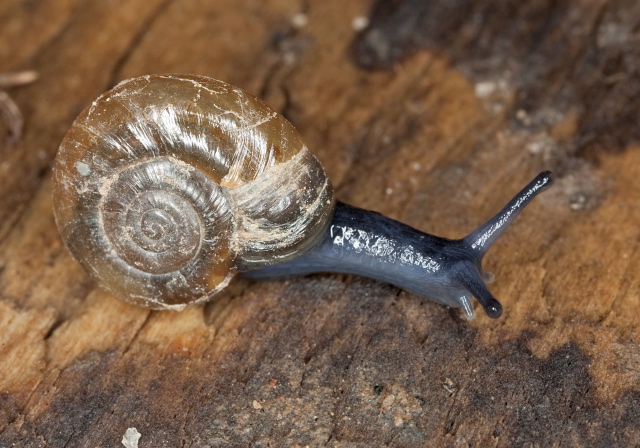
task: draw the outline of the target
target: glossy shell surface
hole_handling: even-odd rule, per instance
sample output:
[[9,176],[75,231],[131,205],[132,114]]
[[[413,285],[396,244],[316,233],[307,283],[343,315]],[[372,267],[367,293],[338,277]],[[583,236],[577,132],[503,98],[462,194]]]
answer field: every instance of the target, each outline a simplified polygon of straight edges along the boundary
[[231,85],[205,77],[190,75],[153,75],[127,80],[102,95],[77,118],[61,144],[54,168],[54,212],[62,238],[73,255],[100,284],[124,300],[154,308],[179,308],[208,299],[226,286],[236,272],[289,260],[315,247],[329,223],[335,205],[332,187],[319,162],[309,151],[291,124],[259,99]]

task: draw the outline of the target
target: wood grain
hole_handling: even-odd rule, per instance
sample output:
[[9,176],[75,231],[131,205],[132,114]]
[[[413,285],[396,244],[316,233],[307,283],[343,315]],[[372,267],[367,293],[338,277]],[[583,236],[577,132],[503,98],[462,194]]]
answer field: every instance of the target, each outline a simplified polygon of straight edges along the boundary
[[[33,84],[6,89],[23,113],[26,127],[18,144],[0,136],[0,446],[49,447],[118,446],[128,427],[141,431],[140,447],[171,446],[205,447],[536,446],[640,446],[640,227],[640,131],[637,108],[640,91],[640,5],[632,0],[554,2],[549,0],[357,1],[146,0],[97,2],[5,0],[0,5],[0,66],[3,71],[36,70],[40,77]],[[488,218],[537,172],[550,168],[558,174],[557,184],[533,203],[485,259],[485,267],[497,276],[491,290],[504,304],[504,317],[494,321],[482,316],[469,324],[457,312],[378,282],[352,276],[324,275],[262,283],[239,280],[210,304],[177,312],[152,312],[122,302],[97,288],[69,255],[58,237],[52,213],[50,167],[60,140],[77,114],[99,94],[129,76],[169,72],[195,73],[224,80],[261,96],[294,124],[326,168],[340,200],[376,210],[428,232],[451,238],[462,237]]]

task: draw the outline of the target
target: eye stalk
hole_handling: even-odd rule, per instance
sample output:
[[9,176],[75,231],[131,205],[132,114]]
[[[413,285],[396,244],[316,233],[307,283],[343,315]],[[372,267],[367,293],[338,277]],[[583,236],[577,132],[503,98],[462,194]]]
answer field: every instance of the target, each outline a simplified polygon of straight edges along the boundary
[[485,283],[485,279],[493,277],[482,270],[482,259],[491,246],[502,234],[531,200],[551,185],[554,179],[553,173],[546,171],[539,174],[497,214],[465,238],[458,240],[452,240],[427,234],[379,214],[338,202],[331,222],[320,244],[306,253],[290,261],[246,272],[244,276],[255,279],[264,279],[323,272],[334,272],[355,274],[388,282],[418,295],[426,297],[452,307],[461,307],[466,317],[472,320],[475,316],[470,297],[475,297],[490,318],[499,318],[502,313],[502,304],[492,296]]

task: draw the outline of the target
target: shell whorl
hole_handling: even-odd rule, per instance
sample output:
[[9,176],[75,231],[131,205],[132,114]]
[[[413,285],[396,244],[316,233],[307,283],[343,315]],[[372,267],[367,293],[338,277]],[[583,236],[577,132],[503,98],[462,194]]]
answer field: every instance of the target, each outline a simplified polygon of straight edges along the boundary
[[102,95],[77,118],[61,144],[54,169],[54,212],[63,240],[74,256],[98,282],[120,297],[135,303],[156,308],[178,308],[205,300],[223,288],[237,271],[286,261],[312,248],[328,226],[335,202],[331,185],[319,162],[309,151],[291,124],[260,100],[228,84],[205,77],[189,75],[153,75],[127,80]]

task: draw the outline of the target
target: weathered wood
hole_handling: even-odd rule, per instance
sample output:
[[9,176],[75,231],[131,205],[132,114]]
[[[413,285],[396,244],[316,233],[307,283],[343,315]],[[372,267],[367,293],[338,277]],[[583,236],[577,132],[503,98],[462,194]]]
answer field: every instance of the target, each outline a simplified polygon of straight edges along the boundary
[[[0,143],[0,446],[52,447],[117,446],[129,426],[141,431],[140,446],[444,446],[640,446],[640,274],[640,156],[637,105],[640,94],[639,3],[632,0],[566,1],[337,1],[246,0],[188,1],[32,2],[9,0],[0,3],[0,70],[37,70],[40,78],[32,84],[7,90],[26,118],[23,136],[18,144]],[[261,96],[291,120],[326,167],[341,200],[379,211],[428,232],[453,238],[463,236],[490,216],[540,169],[553,169],[559,176],[556,186],[534,202],[484,260],[498,280],[491,287],[506,309],[496,322],[482,316],[469,324],[452,310],[375,281],[350,276],[322,275],[260,284],[238,279],[217,301],[180,312],[154,312],[128,305],[95,287],[62,246],[53,221],[50,170],[56,148],[74,117],[100,93],[127,77],[160,72],[190,72],[226,80]],[[358,17],[367,17],[370,25],[361,32],[354,29]]]

